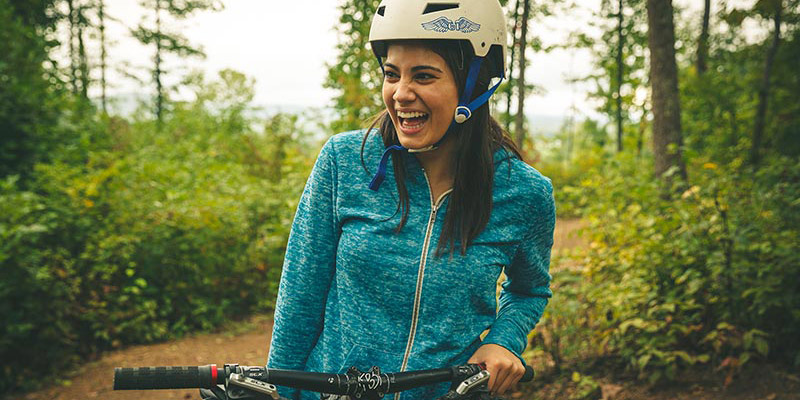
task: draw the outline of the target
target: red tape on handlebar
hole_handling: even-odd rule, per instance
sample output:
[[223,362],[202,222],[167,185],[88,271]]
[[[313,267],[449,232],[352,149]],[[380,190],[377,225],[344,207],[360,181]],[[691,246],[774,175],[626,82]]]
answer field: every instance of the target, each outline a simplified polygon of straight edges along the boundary
[[218,375],[218,371],[216,365],[217,364],[211,364],[212,385],[213,386],[217,385]]

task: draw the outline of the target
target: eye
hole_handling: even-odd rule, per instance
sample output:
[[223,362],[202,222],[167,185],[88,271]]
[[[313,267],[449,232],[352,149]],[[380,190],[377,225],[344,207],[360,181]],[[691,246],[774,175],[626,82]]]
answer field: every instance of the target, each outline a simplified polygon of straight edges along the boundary
[[399,75],[393,71],[387,70],[385,71],[384,72],[384,76],[385,80],[394,80],[399,79]]
[[415,75],[415,79],[421,81],[428,81],[434,79],[435,77],[434,75],[427,73],[419,73]]

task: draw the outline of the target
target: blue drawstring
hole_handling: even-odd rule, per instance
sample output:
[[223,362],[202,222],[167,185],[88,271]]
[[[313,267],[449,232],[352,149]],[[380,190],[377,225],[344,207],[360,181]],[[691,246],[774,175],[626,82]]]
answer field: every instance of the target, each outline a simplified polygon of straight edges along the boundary
[[[462,95],[453,120],[442,138],[433,145],[421,151],[426,151],[436,149],[445,139],[455,124],[463,123],[471,117],[473,111],[486,103],[502,82],[504,78],[504,74],[500,76],[500,80],[489,90],[468,103],[469,99],[471,98],[484,57],[475,56],[471,62],[464,91]],[[389,155],[394,150],[409,152],[409,149],[399,145],[391,145],[385,149],[380,161],[379,167],[369,186],[370,190],[377,191],[385,178]]]
[[369,185],[369,188],[374,191],[377,191],[382,183],[384,181],[389,157],[392,150],[398,150],[407,151],[408,149],[402,146],[398,145],[393,145],[386,148],[381,158],[379,165],[378,170]]

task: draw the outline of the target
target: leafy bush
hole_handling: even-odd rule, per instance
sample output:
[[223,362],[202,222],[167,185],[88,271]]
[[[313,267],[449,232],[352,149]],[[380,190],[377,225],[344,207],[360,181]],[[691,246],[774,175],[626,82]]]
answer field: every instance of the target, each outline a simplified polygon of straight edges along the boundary
[[[586,120],[576,134],[565,128],[553,138],[549,139],[541,138],[543,151],[545,155],[542,160],[537,161],[534,165],[541,173],[551,179],[554,189],[557,213],[559,218],[569,218],[580,217],[592,199],[586,196],[586,191],[582,187],[581,181],[596,171],[603,164],[603,160],[608,156],[602,146],[596,145],[595,141],[605,134],[593,120]],[[576,142],[569,148],[576,147],[569,154],[562,149],[565,142]]]
[[[673,378],[679,367],[710,362],[732,373],[753,358],[774,358],[800,365],[800,348],[796,339],[800,333],[800,242],[800,163],[792,159],[775,159],[755,173],[741,169],[736,163],[723,167],[710,163],[699,164],[691,175],[696,185],[687,189],[676,199],[665,199],[662,190],[634,160],[619,160],[581,182],[584,195],[592,199],[586,212],[590,245],[583,255],[583,282],[570,284],[569,279],[563,283],[569,293],[559,306],[556,300],[543,319],[543,328],[571,342],[549,350],[575,357],[592,348],[595,356],[614,355],[650,382]],[[557,276],[579,276],[567,271],[556,271]],[[592,343],[581,346],[573,342],[588,339]]]
[[273,307],[285,245],[297,200],[312,162],[307,146],[300,140],[296,117],[279,115],[267,120],[262,133],[250,132],[255,123],[244,116],[241,100],[227,107],[214,107],[215,95],[207,93],[202,101],[173,105],[174,113],[159,131],[155,122],[144,120],[131,124],[121,119],[110,120],[106,130],[110,146],[89,151],[85,163],[55,161],[39,165],[25,189],[14,176],[0,182],[0,314],[6,323],[1,327],[0,357],[9,360],[28,360],[24,369],[18,364],[5,366],[0,392],[16,389],[24,379],[54,370],[101,351],[133,343],[145,343],[177,337],[193,331],[213,329],[228,321]]

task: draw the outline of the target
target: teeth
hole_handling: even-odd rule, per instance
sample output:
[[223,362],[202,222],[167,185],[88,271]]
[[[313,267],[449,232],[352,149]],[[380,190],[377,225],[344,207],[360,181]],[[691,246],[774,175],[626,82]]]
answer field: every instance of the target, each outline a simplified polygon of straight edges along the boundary
[[398,111],[397,113],[398,117],[403,118],[414,118],[421,117],[427,115],[426,113],[418,112],[406,112]]

